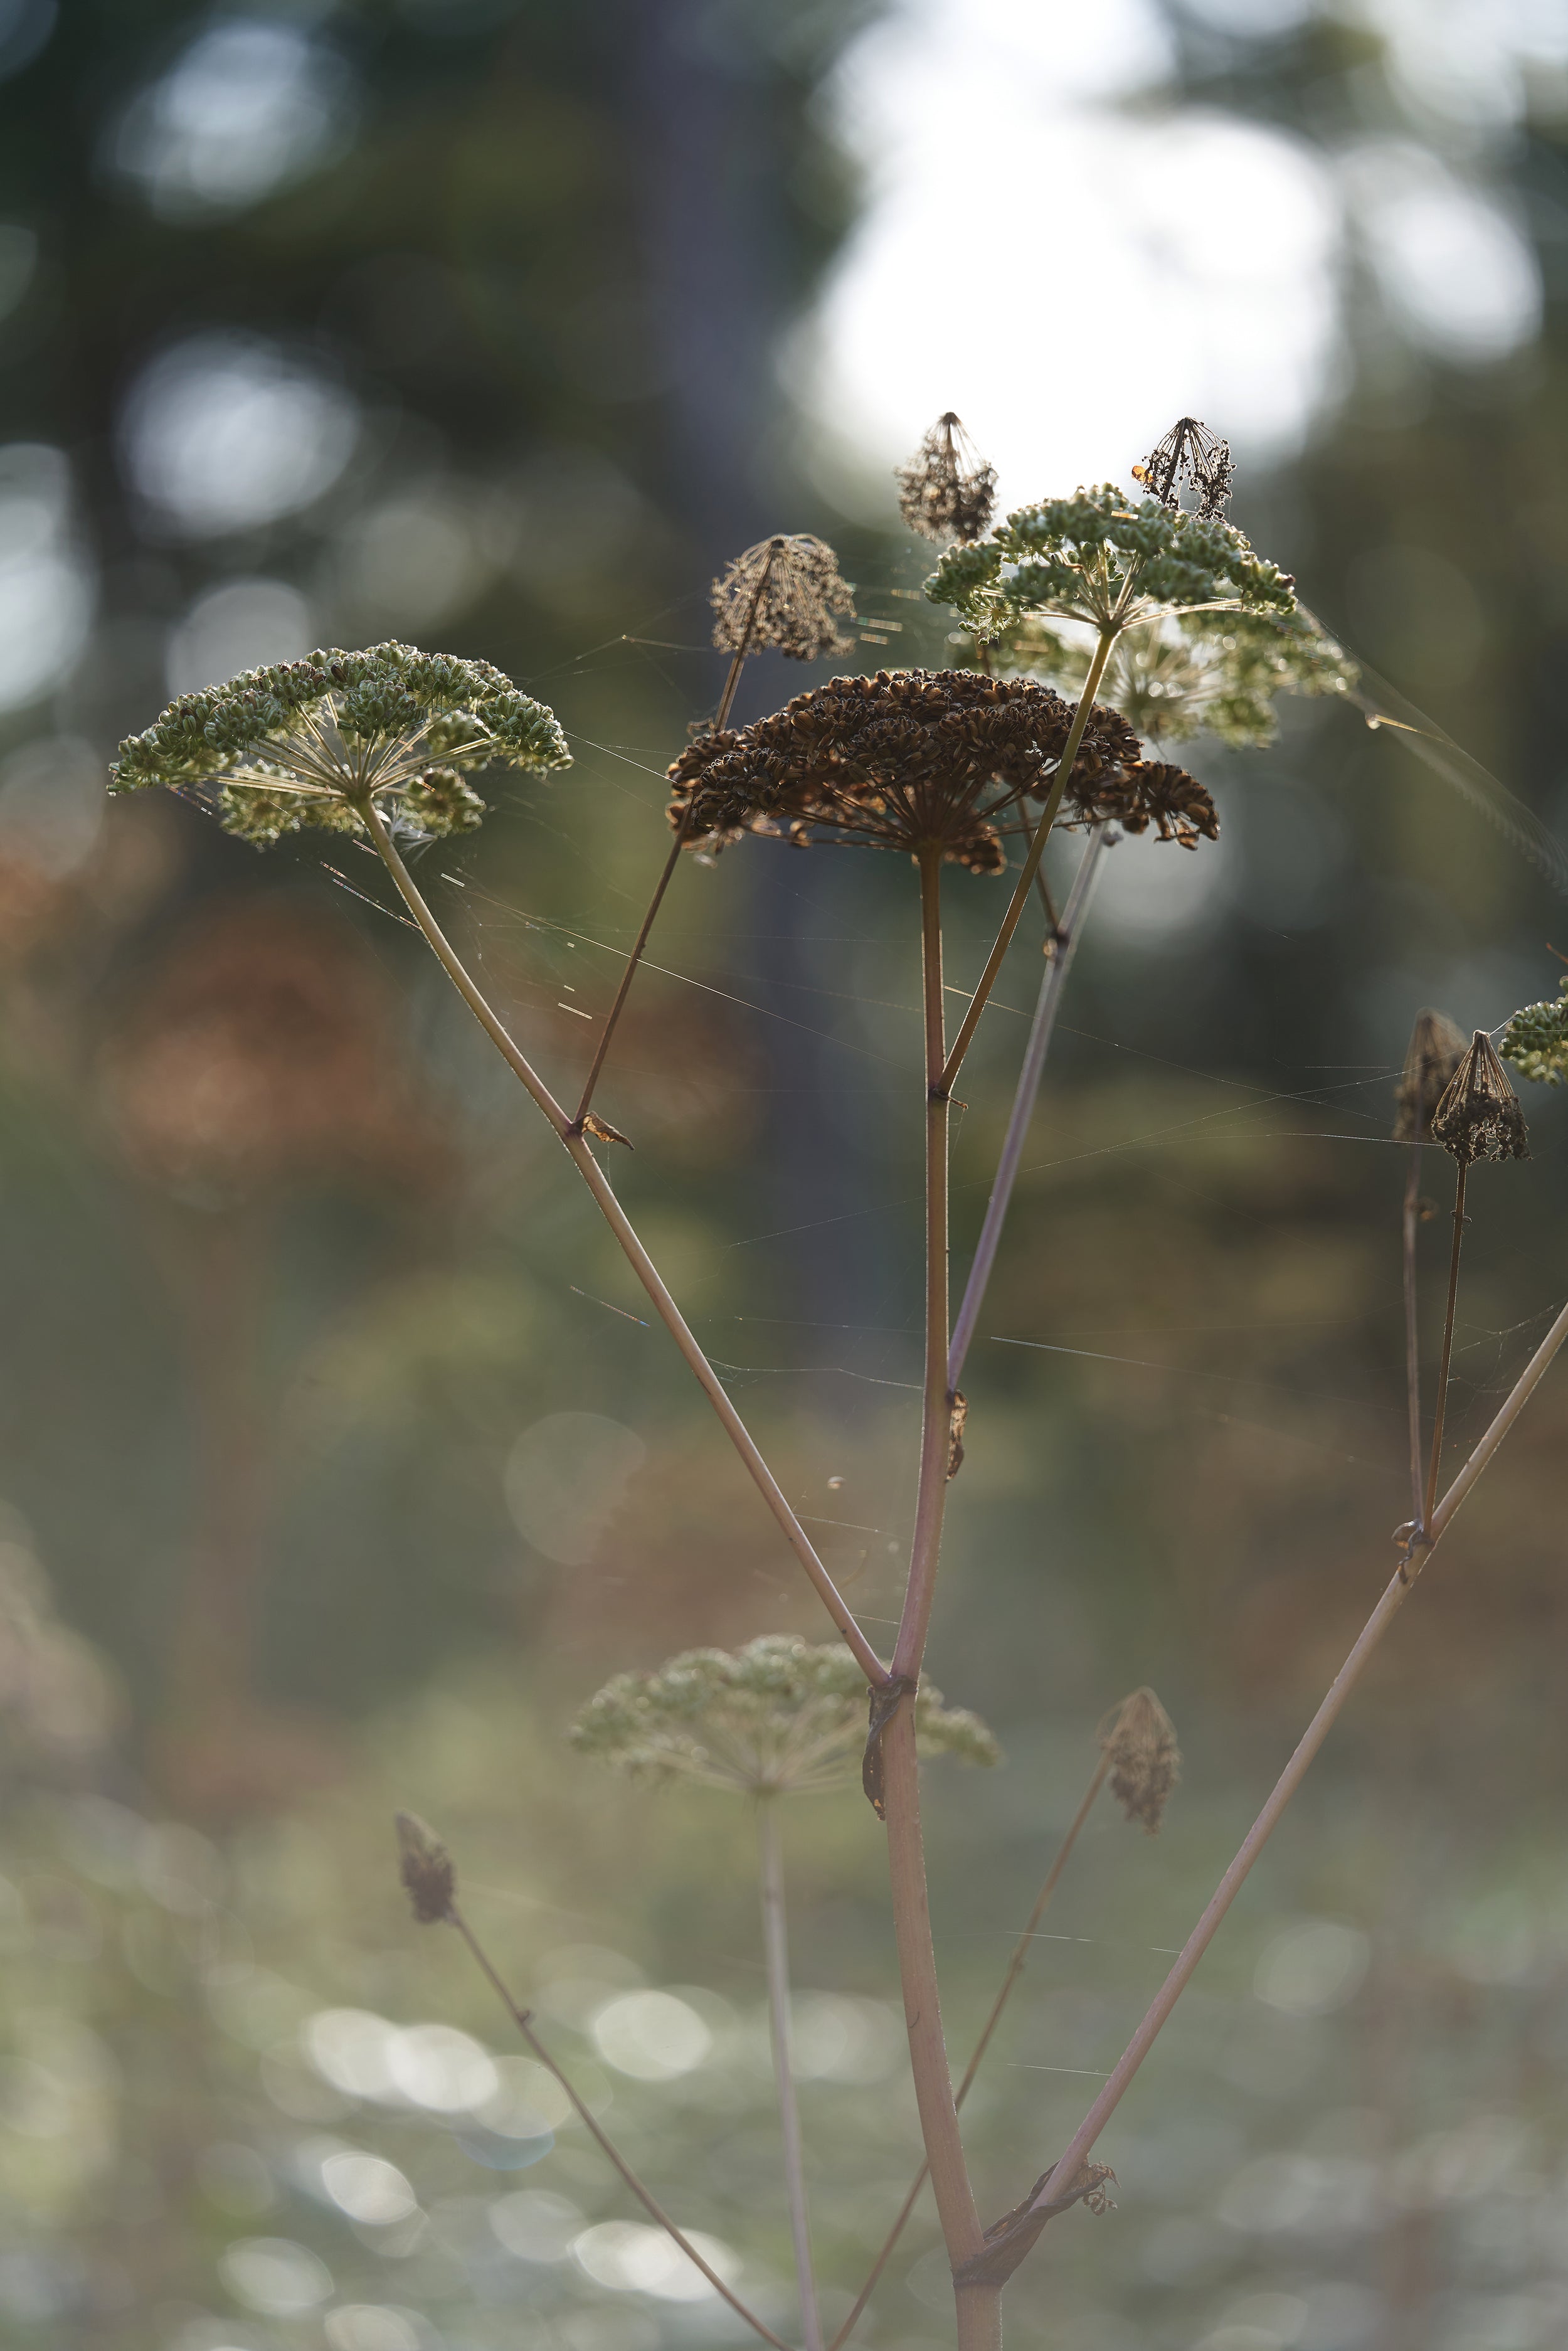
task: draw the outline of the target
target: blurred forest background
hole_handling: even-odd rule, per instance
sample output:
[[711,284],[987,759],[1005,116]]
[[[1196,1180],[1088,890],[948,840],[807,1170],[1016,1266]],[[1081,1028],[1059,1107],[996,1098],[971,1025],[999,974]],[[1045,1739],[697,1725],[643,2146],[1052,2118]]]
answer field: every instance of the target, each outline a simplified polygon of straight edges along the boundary
[[[563,1732],[611,1671],[770,1630],[824,1627],[744,1477],[548,1136],[392,914],[374,862],[333,841],[261,859],[172,801],[105,804],[105,761],[173,693],[316,645],[398,636],[491,659],[552,704],[578,765],[509,793],[476,841],[444,844],[423,875],[510,1019],[555,1081],[578,1073],[663,851],[662,768],[714,705],[707,580],[776,528],[815,529],[857,583],[865,663],[946,657],[889,469],[954,404],[1001,470],[1010,503],[1127,470],[1182,411],[1230,434],[1237,519],[1348,642],[1549,826],[1568,835],[1568,18],[1560,0],[0,0],[0,2344],[54,2351],[682,2351],[734,2338],[659,2258],[545,2078],[510,2048],[455,1938],[413,1928],[394,1883],[390,1814],[418,1809],[455,1845],[470,1910],[655,2188],[784,2324],[791,2308],[743,1808],[703,1793],[658,1796],[572,1757]],[[1555,989],[1564,896],[1485,811],[1352,712],[1296,705],[1267,755],[1195,751],[1224,835],[1190,859],[1146,841],[1115,851],[1075,973],[1004,1256],[968,1378],[967,1458],[930,1666],[1003,1740],[997,1774],[931,1773],[933,1888],[951,2038],[960,2049],[1095,1757],[1093,1727],[1124,1692],[1152,1681],[1176,1717],[1186,1776],[1157,1844],[1106,1806],[1065,1884],[971,2113],[983,2205],[1001,2210],[1051,2158],[1178,1946],[1390,1566],[1406,1510],[1393,1077],[1430,1002],[1467,1029]],[[1568,1834],[1562,1467],[1568,1387],[1552,1376],[1391,1640],[1103,2148],[1122,2210],[1047,2240],[1009,2301],[1009,2340],[1054,2351],[1512,2351],[1568,2340]],[[894,862],[755,846],[679,875],[601,1102],[638,1150],[617,1181],[873,1634],[894,1614],[918,1405],[920,1082],[909,877]],[[804,2092],[829,2315],[844,2311],[917,2159],[878,1835],[856,1793],[802,1801],[788,1823]],[[1450,1435],[1458,1455],[1521,1363],[1563,1291],[1563,1150],[1557,1104],[1532,1090],[1533,1158],[1474,1187]],[[860,2340],[929,2351],[950,2338],[944,2262],[928,2207],[904,2241]],[[968,1073],[954,1181],[972,1242],[1023,1025],[989,1015]],[[953,977],[999,911],[992,884],[955,884]],[[812,681],[769,656],[748,671],[741,716]],[[1032,1003],[1040,939],[1021,941],[1001,998]]]

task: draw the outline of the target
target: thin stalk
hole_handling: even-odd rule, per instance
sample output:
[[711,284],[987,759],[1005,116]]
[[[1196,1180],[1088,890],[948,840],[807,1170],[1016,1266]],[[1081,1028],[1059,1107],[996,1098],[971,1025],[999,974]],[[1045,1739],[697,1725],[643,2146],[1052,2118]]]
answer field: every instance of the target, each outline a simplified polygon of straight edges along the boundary
[[689,824],[690,803],[681,820],[627,961],[601,1032],[571,1124],[574,1132],[580,1134],[613,1037],[655,920],[685,846]]
[[504,2005],[529,2051],[559,2084],[579,2116],[622,2180],[659,2228],[664,2230],[725,2301],[758,2336],[780,2351],[792,2349],[737,2296],[678,2228],[625,2160],[534,2030],[530,2013],[516,2001],[455,1902],[449,1904],[447,1917],[463,1938],[480,1969]]
[[1436,1398],[1434,1428],[1427,1474],[1424,1522],[1430,1524],[1439,1471],[1452,1347],[1458,1277],[1465,1219],[1464,1209],[1468,1165],[1461,1160],[1458,1166],[1452,1247],[1440,1364]]
[[[1383,1593],[1345,1661],[1199,1920],[1121,2057],[1051,2175],[1066,2180],[1076,2178],[1186,1987],[1223,1918],[1392,1621],[1414,1587],[1415,1578],[1397,1572]],[[1416,1573],[1422,1571],[1479,1476],[1490,1461],[1568,1334],[1568,1306],[1564,1306],[1427,1523],[1428,1540]],[[1050,2201],[1049,2179],[1039,2200]]]
[[653,1263],[583,1137],[573,1134],[568,1116],[510,1037],[450,946],[395,847],[375,805],[367,799],[359,808],[402,898],[461,997],[550,1123],[605,1217],[653,1306],[702,1387],[741,1459],[854,1656],[873,1683],[886,1679],[886,1669],[862,1633]]
[[[1029,1949],[1087,1818],[1111,1769],[1110,1752],[1105,1748],[1082,1802],[1059,1848],[1013,1952],[998,1994],[973,2051],[954,2102],[961,2110],[1028,1955]],[[828,2350],[841,2351],[864,2310],[913,2212],[928,2176],[929,2166],[923,2163],[852,2307]]]
[[949,1344],[948,1149],[951,1098],[945,1076],[943,961],[940,894],[941,851],[928,848],[921,853],[922,956],[925,1081],[925,1302],[924,1405],[919,1482],[908,1583],[894,1655],[893,1672],[918,1678],[930,1616],[945,1509],[952,1408],[947,1366]]
[[1061,998],[1101,865],[1106,827],[1097,824],[1091,831],[1061,919],[1055,920],[1040,987],[1006,1135],[980,1234],[956,1318],[948,1353],[947,1374],[949,1387],[957,1387],[984,1299],[1014,1187]]
[[[623,971],[603,1028],[572,1123],[573,1131],[580,1134],[614,1033],[663,901],[686,841],[691,805],[685,810]],[[771,551],[762,568],[740,639],[730,664],[711,731],[717,733],[727,725],[751,643],[758,611],[773,565]]]
[[1425,1498],[1420,1395],[1420,1365],[1417,1302],[1417,1236],[1419,1218],[1421,1143],[1418,1138],[1410,1149],[1403,1212],[1403,1270],[1409,1448],[1412,1491],[1412,1543],[1420,1537],[1424,1524]]
[[771,2041],[778,2090],[788,2199],[805,2351],[824,2351],[811,2255],[802,2138],[794,2077],[783,1863],[776,1799],[764,1795],[758,1803],[760,1889]]
[[991,993],[1033,883],[1048,838],[1059,810],[1097,691],[1119,630],[1109,624],[1103,626],[1058,769],[998,933],[946,1062],[941,1077],[950,1089],[968,1049],[979,1019]]
[[[923,2137],[948,2256],[955,2268],[983,2248],[983,2235],[966,2165],[943,2035],[924,1855],[913,1700],[901,1701],[881,1737],[893,1911],[913,2072]],[[944,1082],[944,1025],[940,900],[941,850],[931,847],[920,854],[926,1124],[925,1368],[919,1485],[907,1591],[894,1652],[894,1673],[918,1679],[932,1602],[946,1490],[951,1409],[946,1374],[948,1337],[947,1246],[949,1092]]]

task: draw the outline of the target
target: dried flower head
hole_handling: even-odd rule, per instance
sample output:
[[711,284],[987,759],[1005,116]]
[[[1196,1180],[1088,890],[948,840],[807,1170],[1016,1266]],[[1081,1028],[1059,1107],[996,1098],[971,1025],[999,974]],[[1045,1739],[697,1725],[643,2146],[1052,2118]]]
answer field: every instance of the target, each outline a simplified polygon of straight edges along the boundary
[[1222,516],[1233,485],[1234,469],[1228,443],[1214,435],[1198,419],[1183,416],[1142,463],[1132,467],[1133,478],[1172,511],[1179,508],[1181,482],[1185,481],[1197,492],[1199,518],[1206,520]]
[[1558,998],[1539,1002],[1521,1008],[1508,1021],[1499,1050],[1528,1079],[1550,1084],[1561,1083],[1568,1074],[1568,977],[1563,978]]
[[492,766],[541,771],[570,764],[564,737],[551,711],[520,693],[492,665],[389,643],[361,652],[318,651],[301,659],[245,672],[222,685],[181,696],[145,732],[123,743],[110,779],[115,792],[162,785],[214,805],[225,829],[262,847],[303,826],[361,834],[364,808],[372,803],[385,820],[426,839],[474,830],[482,820],[486,806],[465,777]]
[[[706,1648],[680,1655],[651,1673],[616,1676],[590,1701],[569,1734],[572,1746],[643,1778],[687,1780],[754,1795],[817,1792],[852,1784],[866,1740],[866,1682],[863,1673],[841,1645],[812,1646],[795,1635],[767,1635],[733,1653]],[[925,1753],[949,1752],[972,1764],[993,1765],[999,1754],[991,1732],[972,1712],[945,1708],[939,1691],[924,1685],[915,1702],[916,1734]]]
[[1217,839],[1219,827],[1212,798],[1204,785],[1179,766],[1167,763],[1141,761],[1119,776],[1106,776],[1081,796],[1077,822],[1114,820],[1128,833],[1142,833],[1153,825],[1159,839],[1195,852],[1199,838]]
[[1134,1692],[1106,1717],[1100,1729],[1100,1741],[1112,1761],[1111,1789],[1129,1822],[1140,1821],[1149,1835],[1158,1833],[1169,1796],[1179,1780],[1181,1757],[1173,1723],[1153,1690],[1145,1687]]
[[[1288,616],[1228,612],[1164,616],[1117,641],[1100,689],[1140,735],[1171,745],[1207,733],[1231,747],[1268,746],[1278,733],[1274,699],[1281,691],[1307,696],[1347,693],[1358,679],[1357,666],[1309,613],[1299,608]],[[1093,652],[1093,637],[1086,629],[1054,625],[1035,614],[1025,614],[1003,630],[990,649],[993,669],[1035,676],[1071,695],[1081,691]]]
[[440,1836],[415,1814],[400,1812],[394,1816],[399,1848],[401,1881],[409,1895],[416,1921],[423,1924],[438,1923],[448,1917],[455,1893],[455,1872],[450,1855]]
[[947,411],[927,432],[913,457],[894,472],[900,486],[899,509],[910,529],[938,543],[969,543],[978,538],[989,525],[995,504],[996,470],[980,457],[955,413]]
[[1431,1117],[1431,1135],[1464,1167],[1479,1159],[1529,1158],[1527,1129],[1518,1098],[1487,1033],[1478,1029]]
[[[748,831],[784,835],[802,846],[814,837],[894,848],[911,853],[939,847],[945,857],[979,872],[998,873],[1005,862],[998,821],[1049,792],[1074,716],[1073,706],[1033,682],[988,679],[973,671],[910,671],[831,680],[742,731],[699,737],[672,766],[671,825],[685,825],[688,846],[711,849]],[[1121,791],[1141,763],[1138,740],[1118,713],[1096,705],[1085,730],[1067,794],[1069,820],[1092,808],[1093,796],[1113,781]]]
[[1016,511],[977,545],[950,549],[925,586],[930,601],[952,606],[966,627],[988,643],[1025,614],[1039,613],[1092,624],[1118,633],[1166,614],[1218,611],[1291,617],[1295,611],[1294,579],[1255,552],[1240,532],[1223,519],[1171,509],[1155,497],[1132,501],[1115,485],[1103,485]]
[[1426,1008],[1416,1015],[1397,1089],[1394,1140],[1403,1142],[1422,1142],[1430,1136],[1433,1114],[1468,1049],[1462,1031],[1442,1013]]
[[716,649],[735,654],[772,647],[793,660],[809,661],[847,652],[853,639],[840,632],[835,616],[853,617],[853,590],[841,577],[834,550],[815,536],[777,535],[750,548],[733,559],[711,589],[710,600],[716,617],[712,639]]

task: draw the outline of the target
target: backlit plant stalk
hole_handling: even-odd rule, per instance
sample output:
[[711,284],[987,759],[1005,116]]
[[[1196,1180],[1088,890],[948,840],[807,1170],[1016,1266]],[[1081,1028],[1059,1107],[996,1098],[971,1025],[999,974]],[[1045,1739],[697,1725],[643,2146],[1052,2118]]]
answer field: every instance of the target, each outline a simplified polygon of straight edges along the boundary
[[1465,1051],[1463,1036],[1444,1015],[1427,1009],[1416,1016],[1399,1086],[1394,1140],[1410,1144],[1402,1222],[1407,1408],[1412,1498],[1409,1541],[1419,1540],[1429,1508],[1425,1489],[1417,1285],[1417,1235],[1421,1217],[1420,1189],[1422,1147],[1430,1138],[1430,1120]]
[[[819,538],[779,534],[740,555],[714,583],[710,597],[716,611],[715,647],[732,655],[710,731],[716,736],[726,731],[747,656],[772,646],[789,658],[810,661],[849,648],[835,624],[838,614],[852,615],[852,594],[840,577],[832,552]],[[573,1131],[581,1135],[614,1034],[686,838],[685,825],[677,828],[607,1015],[572,1121]]]
[[[758,1814],[759,1877],[771,2037],[782,2128],[787,2188],[802,2319],[809,2351],[822,2351],[810,2246],[803,2147],[794,2077],[782,1854],[777,1814],[782,1796],[823,1792],[844,1782],[865,1749],[864,1684],[843,1649],[810,1647],[794,1635],[763,1636],[736,1654],[703,1649],[678,1656],[651,1673],[620,1675],[595,1695],[572,1729],[576,1749],[650,1782],[694,1782],[743,1794]],[[945,1708],[939,1692],[926,1686],[913,1703],[926,1753],[950,1752],[973,1764],[995,1762],[997,1747],[984,1725],[967,1711]]]

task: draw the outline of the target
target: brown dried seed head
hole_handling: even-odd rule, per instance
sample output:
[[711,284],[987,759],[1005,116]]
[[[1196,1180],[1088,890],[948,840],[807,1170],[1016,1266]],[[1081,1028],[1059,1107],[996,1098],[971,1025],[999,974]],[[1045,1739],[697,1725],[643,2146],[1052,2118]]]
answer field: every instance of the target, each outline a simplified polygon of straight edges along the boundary
[[709,598],[716,614],[713,642],[717,650],[733,653],[773,647],[791,658],[808,661],[847,651],[853,640],[840,632],[835,616],[854,618],[852,590],[841,576],[835,553],[824,541],[807,534],[777,535],[743,551],[713,583]]
[[1202,521],[1222,517],[1232,488],[1234,471],[1228,443],[1213,434],[1200,420],[1183,416],[1142,463],[1132,467],[1134,480],[1173,511],[1180,507],[1180,485],[1185,479],[1198,495],[1197,515]]
[[1424,1141],[1430,1135],[1432,1116],[1467,1050],[1464,1033],[1444,1014],[1427,1008],[1416,1015],[1397,1089],[1394,1140],[1404,1142]]
[[1522,1111],[1506,1071],[1486,1032],[1478,1029],[1431,1118],[1431,1135],[1464,1167],[1479,1159],[1529,1158],[1527,1131]]
[[1168,1799],[1180,1776],[1180,1754],[1173,1723],[1153,1690],[1145,1687],[1135,1691],[1106,1718],[1100,1730],[1101,1742],[1112,1761],[1111,1789],[1129,1822],[1139,1820],[1149,1835],[1158,1833]]
[[1180,767],[1167,762],[1139,761],[1118,773],[1108,773],[1076,793],[1077,822],[1114,821],[1129,833],[1143,833],[1153,824],[1159,839],[1196,852],[1199,837],[1217,840],[1219,829],[1217,811],[1207,788]]
[[[915,856],[930,848],[979,873],[998,873],[1006,864],[998,822],[1033,820],[1024,804],[1049,795],[1072,723],[1075,706],[1032,680],[988,678],[976,672],[911,670],[831,679],[740,732],[727,730],[697,738],[668,769],[674,789],[668,815],[690,849],[716,847],[753,831],[805,843],[814,838],[895,849]],[[1139,741],[1120,714],[1096,704],[1090,715],[1064,803],[1079,817],[1141,759]]]
[[911,529],[940,544],[968,544],[980,537],[989,525],[995,503],[996,468],[978,455],[956,413],[948,411],[928,430],[912,458],[895,470],[901,514]]
[[402,1883],[409,1894],[415,1919],[422,1924],[437,1923],[448,1917],[455,1891],[455,1870],[444,1844],[428,1824],[413,1813],[400,1813],[395,1815]]

